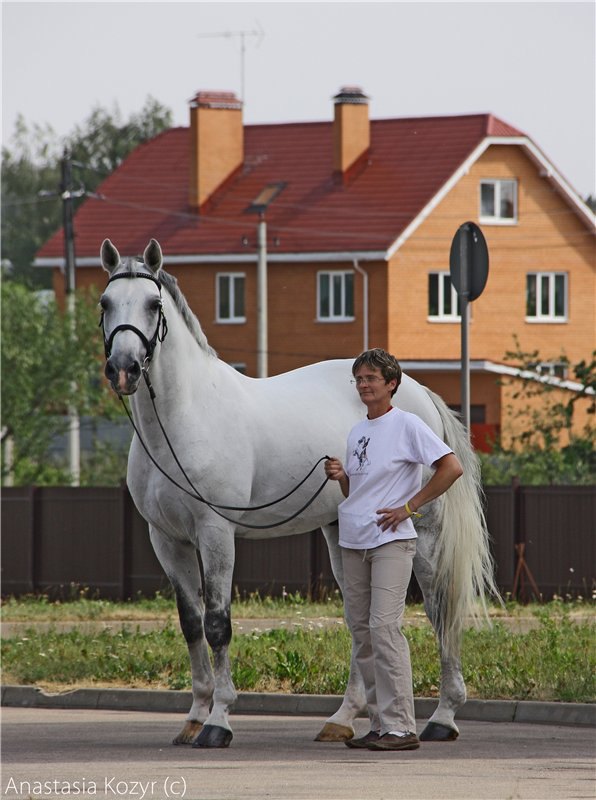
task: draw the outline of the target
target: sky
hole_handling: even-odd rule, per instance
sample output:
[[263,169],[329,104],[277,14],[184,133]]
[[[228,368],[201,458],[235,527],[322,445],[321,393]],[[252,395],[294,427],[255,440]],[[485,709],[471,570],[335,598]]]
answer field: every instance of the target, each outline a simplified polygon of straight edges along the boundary
[[150,95],[172,110],[175,125],[188,125],[189,101],[199,90],[231,90],[244,100],[244,123],[332,120],[332,98],[342,86],[360,86],[370,98],[371,119],[491,112],[528,134],[581,197],[596,193],[595,166],[595,4],[591,2],[363,2],[214,2],[2,2],[2,142],[9,147],[17,116],[21,113],[28,124],[49,124],[60,137],[69,133],[98,106],[112,110],[118,108],[124,117],[139,112]]

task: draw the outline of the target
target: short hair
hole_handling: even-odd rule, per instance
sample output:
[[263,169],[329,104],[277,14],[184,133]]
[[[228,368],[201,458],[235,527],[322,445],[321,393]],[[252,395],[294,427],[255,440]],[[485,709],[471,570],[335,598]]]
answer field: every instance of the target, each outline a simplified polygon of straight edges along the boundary
[[401,383],[402,375],[402,370],[399,363],[395,357],[381,348],[373,348],[362,353],[356,358],[352,366],[352,372],[353,376],[361,366],[366,366],[373,369],[378,368],[381,372],[386,383],[394,379],[397,381],[395,389],[391,392],[392,397]]

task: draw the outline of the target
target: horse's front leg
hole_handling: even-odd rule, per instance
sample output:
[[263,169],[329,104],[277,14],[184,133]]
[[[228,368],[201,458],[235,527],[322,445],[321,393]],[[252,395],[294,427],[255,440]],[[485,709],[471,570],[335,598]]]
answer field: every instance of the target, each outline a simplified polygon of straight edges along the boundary
[[[334,742],[350,740],[354,735],[353,721],[366,707],[366,701],[363,681],[355,659],[354,650],[352,646],[350,665],[350,671],[345,693],[340,707],[331,717],[327,719],[323,727],[316,737],[314,741]],[[340,548],[338,542],[338,526],[335,524],[322,528],[328,546],[333,574],[343,593],[343,572]],[[346,622],[349,628],[349,621],[346,617]]]
[[421,741],[453,741],[459,736],[459,729],[455,722],[455,716],[466,700],[466,689],[462,674],[460,656],[460,643],[452,647],[449,653],[445,652],[441,640],[442,617],[443,611],[439,600],[433,593],[433,582],[435,566],[433,557],[434,543],[439,532],[433,528],[418,528],[419,535],[417,553],[414,562],[414,571],[424,597],[425,610],[438,638],[440,655],[441,673],[439,704],[419,737]]
[[186,641],[190,657],[193,701],[184,726],[180,732],[173,740],[173,744],[191,744],[200,732],[209,713],[214,687],[213,675],[203,625],[203,614],[204,610],[201,586],[201,580],[196,550],[193,544],[173,541],[154,528],[150,526],[150,537],[157,556],[174,590],[176,599],[181,629]]
[[232,530],[219,527],[211,527],[202,531],[200,547],[205,583],[205,636],[213,654],[214,670],[214,687],[212,708],[198,736],[193,743],[193,747],[208,748],[220,748],[229,746],[233,736],[228,717],[231,705],[235,702],[237,695],[231,676],[231,670],[229,658],[229,648],[232,632],[230,607],[233,569],[234,563],[234,535]]

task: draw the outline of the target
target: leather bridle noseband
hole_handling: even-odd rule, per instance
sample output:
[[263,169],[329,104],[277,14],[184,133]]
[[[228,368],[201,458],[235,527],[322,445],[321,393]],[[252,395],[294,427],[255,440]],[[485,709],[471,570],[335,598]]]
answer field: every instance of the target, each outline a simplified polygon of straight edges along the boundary
[[148,339],[142,331],[135,326],[127,323],[121,324],[115,327],[112,331],[109,337],[106,337],[104,321],[104,310],[102,310],[100,318],[99,325],[102,329],[104,342],[104,350],[106,359],[110,358],[114,338],[117,333],[125,330],[129,330],[137,334],[145,346],[146,354],[143,364],[143,370],[147,367],[151,361],[158,342],[163,342],[167,334],[168,330],[167,321],[163,311],[163,303],[161,295],[162,284],[158,279],[149,274],[135,271],[116,274],[110,278],[107,285],[115,280],[124,278],[129,279],[138,278],[142,278],[150,280],[155,283],[159,290],[160,302],[158,313],[158,319],[155,331],[151,339]]

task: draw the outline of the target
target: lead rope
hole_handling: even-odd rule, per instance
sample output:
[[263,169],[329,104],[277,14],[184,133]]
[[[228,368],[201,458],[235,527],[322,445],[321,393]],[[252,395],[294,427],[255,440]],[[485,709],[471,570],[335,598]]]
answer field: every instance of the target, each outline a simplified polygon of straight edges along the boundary
[[150,460],[163,476],[183,492],[209,507],[214,512],[227,521],[247,528],[261,530],[274,528],[283,525],[299,516],[304,510],[310,506],[323,490],[329,479],[327,477],[309,500],[296,512],[282,521],[269,525],[257,525],[232,519],[222,513],[219,509],[246,512],[260,510],[276,505],[286,499],[299,489],[312,474],[318,465],[330,457],[326,455],[320,458],[308,473],[290,492],[275,500],[258,506],[244,507],[231,506],[212,503],[201,496],[178,459],[160,418],[155,402],[155,393],[151,384],[145,364],[142,369],[142,373],[149,392],[155,415],[170,452],[192,491],[188,490],[168,474],[157,462],[148,449],[122,396],[119,397],[131,424],[142,446]]

